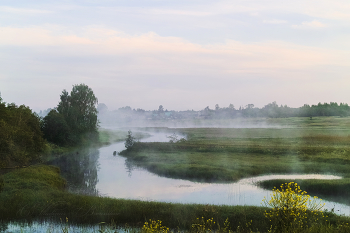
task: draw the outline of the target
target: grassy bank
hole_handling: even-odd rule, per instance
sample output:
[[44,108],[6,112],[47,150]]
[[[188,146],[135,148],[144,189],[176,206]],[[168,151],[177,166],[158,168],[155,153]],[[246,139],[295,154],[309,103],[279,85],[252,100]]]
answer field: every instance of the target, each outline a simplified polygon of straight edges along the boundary
[[[127,137],[128,130],[112,130],[101,128],[99,130],[99,141],[101,144],[102,145],[108,145],[112,143],[118,142],[125,141],[126,135]],[[133,136],[134,136],[136,140],[144,138],[149,136],[151,135],[145,132],[139,132],[135,131],[134,133],[133,131]]]
[[71,194],[64,191],[65,182],[59,175],[57,167],[47,166],[34,166],[18,170],[3,175],[4,185],[2,192],[0,194],[0,218],[4,220],[26,219],[28,221],[36,219],[45,219],[49,218],[56,220],[68,218],[71,223],[77,223],[96,224],[102,222],[111,222],[112,220],[118,224],[124,225],[126,223],[141,227],[147,219],[161,219],[168,227],[177,228],[190,229],[192,223],[197,217],[212,218],[223,223],[228,217],[231,222],[233,227],[249,220],[253,220],[254,226],[262,229],[266,228],[268,223],[263,215],[265,208],[257,207],[197,205],[188,205],[117,199],[102,197],[95,197]]
[[[342,203],[350,206],[349,192],[350,194],[350,178],[345,179],[335,180],[316,180],[312,179],[308,180],[293,180],[293,181],[298,183],[303,190],[307,190],[309,195],[313,196],[317,196],[323,199],[336,202]],[[258,185],[261,187],[269,190],[275,187],[280,187],[281,184],[287,183],[291,181],[291,180],[278,179],[280,180],[271,180],[259,182]]]
[[328,129],[291,128],[281,129],[243,129],[197,128],[195,129],[175,129],[179,132],[187,135],[187,141],[178,143],[136,143],[132,149],[124,151],[120,154],[135,164],[159,175],[174,178],[181,178],[195,181],[218,182],[232,182],[244,177],[275,173],[331,173],[350,178],[350,171],[348,167],[350,163],[350,130]]
[[[100,127],[99,131],[99,136],[97,141],[84,141],[83,145],[79,145],[68,147],[61,147],[51,143],[46,143],[46,148],[45,153],[41,156],[40,163],[46,163],[53,160],[65,155],[79,152],[82,148],[91,147],[99,148],[100,147],[112,144],[112,143],[124,141],[127,135],[127,130],[123,129],[117,130],[112,130],[101,128]],[[151,136],[146,132],[135,132],[134,136],[136,140]],[[6,172],[0,169],[0,174]]]
[[[142,227],[148,219],[161,220],[163,225],[173,229],[193,230],[193,224],[201,224],[201,217],[205,220],[212,219],[217,223],[212,226],[212,230],[218,229],[217,222],[222,228],[226,219],[230,222],[230,229],[235,230],[239,227],[239,229],[250,229],[254,231],[266,232],[270,226],[270,222],[264,215],[266,207],[232,206],[198,205],[199,204],[178,204],[117,199],[102,197],[97,197],[78,195],[68,193],[64,190],[65,184],[65,180],[60,177],[59,171],[56,167],[39,165],[17,170],[3,175],[4,185],[0,195],[0,219],[4,221],[24,219],[28,222],[36,220],[45,220],[50,219],[58,222],[62,219],[68,218],[70,224],[97,224],[103,222],[114,223],[118,226],[125,226],[126,223],[131,226]],[[335,225],[350,223],[349,218],[337,216],[333,214],[328,214],[328,223],[326,221],[320,222],[324,227],[329,223]]]
[[[348,169],[350,161],[350,131],[348,125],[350,118],[323,118],[310,120],[306,118],[270,120],[285,125],[289,122],[294,128],[254,128],[245,129],[233,128],[161,129],[162,132],[174,132],[187,135],[187,141],[176,143],[138,143],[130,150],[121,153],[131,162],[162,176],[209,182],[230,182],[246,177],[274,173],[329,173],[343,176],[345,179],[333,181],[325,180],[308,180],[298,181],[302,189],[322,198],[349,204],[346,195],[350,189],[350,170]],[[264,216],[265,207],[234,206],[224,206],[151,202],[79,195],[66,192],[67,182],[61,177],[57,168],[53,166],[36,165],[26,168],[13,170],[0,177],[0,219],[7,221],[24,219],[28,221],[50,219],[57,222],[68,217],[70,224],[95,224],[112,221],[121,226],[129,225],[140,227],[149,219],[162,220],[162,224],[173,229],[190,230],[197,218],[211,219],[223,226],[226,219],[230,222],[230,228],[236,231],[238,227],[264,232],[270,228],[269,220]],[[344,223],[350,223],[349,218],[328,214],[328,223],[322,222],[309,232],[347,232],[348,228],[342,231]],[[101,130],[99,146],[125,139],[127,132],[115,133]],[[70,154],[77,166],[82,164],[83,151]],[[263,182],[261,185],[269,189],[287,181]],[[72,148],[53,148],[58,154],[70,153]],[[97,157],[92,154],[87,159],[97,161]],[[72,162],[67,162],[67,166],[73,166]],[[82,178],[85,171],[81,169]]]

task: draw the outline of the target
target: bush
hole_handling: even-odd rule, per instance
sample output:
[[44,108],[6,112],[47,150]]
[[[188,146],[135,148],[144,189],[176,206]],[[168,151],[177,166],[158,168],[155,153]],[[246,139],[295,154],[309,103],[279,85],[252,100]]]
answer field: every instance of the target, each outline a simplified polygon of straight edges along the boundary
[[324,205],[320,203],[321,200],[316,197],[312,198],[308,195],[306,195],[306,192],[301,190],[297,183],[291,182],[280,185],[280,189],[274,188],[271,197],[270,201],[266,201],[266,197],[263,201],[267,207],[273,207],[270,211],[265,211],[265,216],[270,219],[271,223],[271,230],[274,232],[299,232],[303,229],[311,226],[319,220],[319,219],[324,217],[323,213],[321,210]]
[[135,143],[135,137],[132,136],[132,133],[129,129],[128,134],[126,138],[125,145],[125,146],[128,150],[132,148]]
[[146,221],[144,225],[142,228],[142,233],[167,233],[169,232],[169,228],[165,227],[167,226],[162,226],[162,221],[159,220],[155,221],[150,219],[147,223]]

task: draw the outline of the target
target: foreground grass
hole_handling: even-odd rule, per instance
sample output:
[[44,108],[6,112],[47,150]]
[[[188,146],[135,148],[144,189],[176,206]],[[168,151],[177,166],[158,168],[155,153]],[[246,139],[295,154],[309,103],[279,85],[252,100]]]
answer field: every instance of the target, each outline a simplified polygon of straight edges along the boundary
[[268,227],[268,223],[263,215],[265,208],[261,207],[247,207],[241,206],[233,207],[229,206],[199,205],[195,204],[189,205],[118,199],[78,195],[69,193],[64,191],[65,182],[59,175],[57,168],[50,166],[34,166],[18,170],[3,175],[4,185],[2,192],[0,194],[0,219],[7,220],[26,219],[27,221],[41,219],[52,219],[58,221],[67,217],[71,223],[90,224],[97,224],[101,222],[113,222],[124,225],[126,223],[141,227],[146,220],[151,219],[162,219],[167,226],[173,228],[190,229],[192,223],[197,217],[214,218],[218,221],[223,223],[228,217],[231,222],[233,227],[252,219],[254,223],[253,227],[264,229]]
[[[40,220],[50,220],[58,222],[62,219],[69,218],[69,224],[88,224],[93,225],[103,222],[112,223],[116,226],[125,226],[125,224],[141,228],[148,219],[153,219],[162,220],[162,224],[172,229],[181,229],[187,231],[193,231],[193,224],[198,223],[197,218],[206,220],[211,219],[217,223],[212,226],[212,231],[218,230],[219,225],[223,227],[226,220],[230,222],[230,229],[246,229],[246,231],[236,231],[239,232],[267,232],[270,226],[268,219],[264,215],[266,207],[234,206],[224,206],[189,204],[178,204],[140,201],[78,195],[69,193],[64,190],[66,183],[64,179],[60,177],[58,167],[39,165],[13,171],[3,175],[4,186],[0,194],[0,219],[3,221],[11,221],[24,219],[28,222]],[[350,218],[337,216],[333,214],[328,214],[329,227],[344,225],[350,222]],[[327,223],[322,221],[320,227],[328,227]]]
[[[349,192],[350,194],[350,178],[335,180],[318,180],[314,179],[306,180],[294,180],[293,181],[298,183],[303,190],[308,190],[308,194],[312,196],[317,196],[323,199],[330,201],[338,202],[343,204],[350,205]],[[274,187],[278,187],[282,184],[291,182],[293,180],[278,179],[279,180],[271,180],[259,182],[258,185],[259,186],[266,189],[273,189]]]

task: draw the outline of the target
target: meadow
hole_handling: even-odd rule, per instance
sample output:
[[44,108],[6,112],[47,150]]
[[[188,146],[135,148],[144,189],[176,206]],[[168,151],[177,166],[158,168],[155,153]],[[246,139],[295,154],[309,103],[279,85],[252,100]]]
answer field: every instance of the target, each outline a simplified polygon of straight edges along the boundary
[[[350,185],[349,157],[350,153],[350,118],[323,117],[311,119],[307,118],[265,119],[272,128],[191,128],[163,129],[147,128],[148,131],[160,130],[186,136],[186,140],[173,143],[136,143],[131,149],[120,153],[131,162],[161,176],[186,179],[195,181],[220,183],[233,182],[245,177],[255,176],[264,174],[309,173],[331,174],[343,176],[345,178],[337,181],[315,180],[306,180],[298,182],[303,190],[325,199],[329,197],[348,204],[347,191]],[[12,221],[48,221],[58,222],[67,218],[70,224],[94,225],[103,222],[107,224],[113,223],[117,226],[135,226],[139,231],[148,219],[159,220],[173,231],[210,232],[217,231],[229,220],[231,232],[267,232],[271,224],[264,214],[268,207],[238,206],[227,206],[167,203],[131,200],[73,194],[66,191],[67,182],[61,177],[58,167],[41,164],[13,170],[0,176],[0,218],[3,222]],[[350,218],[327,212],[328,218],[320,221],[315,228],[304,232],[347,232]],[[104,131],[100,136],[104,144],[122,140],[122,135]],[[210,229],[193,229],[194,223],[203,217],[204,221],[211,219],[216,222]],[[264,187],[270,189],[285,182],[284,179],[260,183]],[[253,118],[249,123],[257,121]]]
[[[349,118],[326,117],[312,118],[269,119],[269,123],[279,127],[267,128],[188,128],[172,129],[173,134],[186,135],[187,140],[181,140],[176,143],[136,143],[132,149],[123,151],[121,155],[127,157],[129,161],[152,172],[162,176],[185,179],[201,182],[211,182],[218,183],[233,182],[246,177],[270,174],[309,174],[314,173],[339,175],[345,179],[332,183],[328,181],[316,181],[323,186],[323,190],[318,193],[317,189],[308,185],[305,189],[309,188],[315,193],[321,196],[330,195],[338,195],[340,190],[350,185],[350,172],[348,168],[350,163],[350,136]],[[307,180],[303,183],[307,186]]]

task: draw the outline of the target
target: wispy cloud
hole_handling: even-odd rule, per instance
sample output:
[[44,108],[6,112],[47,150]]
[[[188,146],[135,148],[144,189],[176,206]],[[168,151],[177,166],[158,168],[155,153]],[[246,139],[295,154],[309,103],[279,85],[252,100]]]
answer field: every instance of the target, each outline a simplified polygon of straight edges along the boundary
[[271,19],[273,20],[263,20],[263,23],[270,24],[285,24],[288,22],[285,20]]
[[327,25],[316,20],[314,20],[310,22],[303,22],[299,25],[292,25],[292,28],[297,29],[318,29],[327,27]]
[[[286,104],[299,102],[295,105],[303,104],[313,97],[315,101],[336,101],[331,95],[339,97],[338,101],[345,101],[348,97],[350,53],[348,28],[350,24],[350,0],[295,0],[291,1],[269,0],[243,0],[159,1],[147,0],[125,1],[70,1],[63,3],[53,1],[39,2],[29,7],[25,0],[20,0],[15,3],[0,7],[0,62],[1,66],[0,81],[1,91],[8,100],[21,104],[24,98],[31,105],[51,98],[54,102],[62,89],[77,83],[86,83],[99,93],[99,97],[107,99],[112,103],[125,104],[143,107],[160,104],[159,99],[178,105],[180,109],[196,105],[220,104],[222,99],[229,101],[244,99],[247,103],[264,104],[276,100]],[[109,98],[114,95],[128,96],[127,100],[123,98]],[[41,91],[46,91],[45,95],[35,96]],[[332,32],[322,36],[331,28]]]
[[4,12],[16,14],[48,14],[54,12],[52,11],[44,10],[28,8],[18,8],[7,6],[0,6],[0,12]]
[[[203,45],[192,43],[179,37],[163,37],[153,32],[140,35],[130,35],[107,28],[85,28],[82,35],[70,34],[59,34],[44,28],[20,28],[2,27],[0,31],[0,45],[5,46],[9,45],[23,47],[42,47],[49,46],[67,57],[73,54],[87,57],[102,56],[126,56],[132,62],[129,67],[138,67],[137,73],[152,74],[197,74],[197,69],[208,70],[203,73],[218,73],[227,74],[238,73],[265,72],[270,73],[269,69],[298,69],[327,64],[335,64],[340,65],[349,64],[349,59],[345,59],[338,51],[305,46],[279,41],[270,41],[255,43],[244,43],[230,39],[225,43]],[[117,68],[130,72],[136,72],[126,67]],[[52,51],[47,51],[53,57],[57,55]],[[312,26],[320,26],[316,23],[311,23]]]

